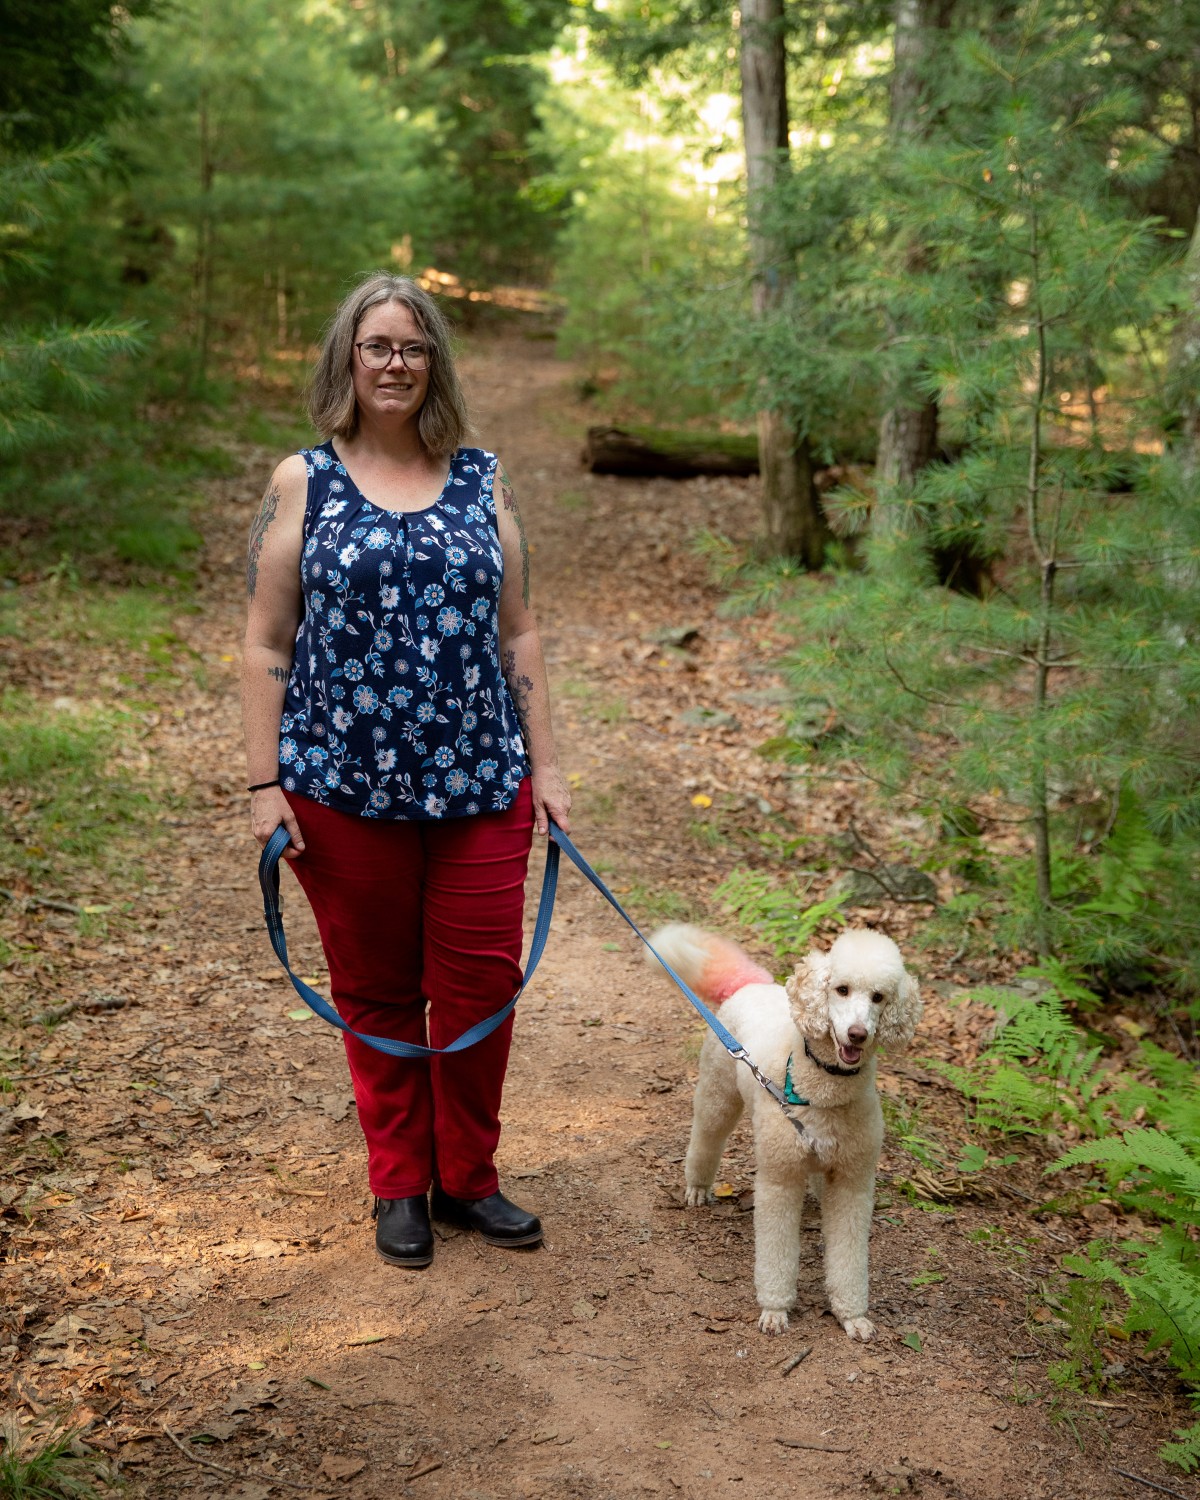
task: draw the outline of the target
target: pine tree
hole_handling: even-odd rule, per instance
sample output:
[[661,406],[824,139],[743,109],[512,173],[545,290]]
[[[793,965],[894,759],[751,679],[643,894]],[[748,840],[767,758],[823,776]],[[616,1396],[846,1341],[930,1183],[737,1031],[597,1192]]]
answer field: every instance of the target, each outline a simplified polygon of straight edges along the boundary
[[[1135,104],[1093,68],[1094,34],[1035,4],[1022,9],[1003,48],[968,39],[958,45],[940,145],[928,142],[905,163],[905,188],[889,205],[921,235],[929,259],[910,291],[924,306],[917,354],[963,456],[925,470],[908,497],[933,545],[972,555],[991,578],[981,599],[939,587],[925,544],[903,535],[873,539],[864,549],[868,567],[827,590],[796,590],[795,680],[807,696],[823,690],[837,707],[859,763],[892,788],[908,787],[933,810],[972,805],[976,817],[1023,822],[1032,844],[1030,880],[1012,892],[1019,936],[1044,955],[1068,942],[1083,961],[1135,966],[1165,956],[1178,974],[1200,979],[1185,928],[1189,862],[1200,830],[1199,673],[1192,644],[1200,627],[1194,572],[1200,553],[1200,512],[1194,487],[1169,455],[1136,451],[1158,411],[1154,351],[1165,344],[1178,271],[1153,224],[1132,213],[1127,189],[1153,175],[1160,153],[1131,120]],[[843,526],[864,523],[871,497],[848,491],[838,507]],[[1113,858],[1123,840],[1130,858]]]

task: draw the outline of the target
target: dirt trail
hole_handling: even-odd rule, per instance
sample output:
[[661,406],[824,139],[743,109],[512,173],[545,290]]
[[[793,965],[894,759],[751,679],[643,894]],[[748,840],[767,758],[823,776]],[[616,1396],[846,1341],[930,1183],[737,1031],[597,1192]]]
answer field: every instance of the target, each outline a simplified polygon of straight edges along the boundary
[[[817,1232],[806,1233],[800,1304],[786,1338],[759,1336],[751,1287],[750,1141],[739,1130],[722,1173],[742,1199],[687,1213],[678,1204],[698,1035],[694,1016],[590,889],[566,870],[550,949],[519,1013],[500,1156],[502,1184],[545,1218],[545,1248],[507,1253],[447,1232],[428,1272],[403,1273],[374,1256],[361,1143],[339,1039],[315,1019],[300,1021],[263,935],[244,805],[236,696],[244,534],[274,454],[248,451],[246,478],[214,485],[198,614],[178,624],[209,670],[209,685],[153,727],[154,747],[208,810],[175,828],[150,888],[143,938],[89,947],[44,924],[57,1001],[101,987],[140,1001],[126,1010],[71,1018],[42,1049],[26,1097],[82,1144],[43,1187],[43,1212],[8,1225],[8,1276],[14,1396],[36,1407],[68,1396],[100,1419],[91,1436],[120,1456],[132,1496],[344,1494],[360,1497],[539,1497],[920,1495],[975,1500],[1146,1495],[1113,1465],[1191,1492],[1153,1457],[1173,1414],[1144,1379],[1113,1402],[1069,1403],[1066,1419],[1044,1400],[1047,1347],[1028,1318],[1040,1284],[1074,1242],[1061,1225],[1034,1226],[997,1200],[931,1213],[887,1186],[898,1157],[888,1153],[874,1229],[872,1307],[884,1333],[874,1346],[853,1346],[822,1308]],[[742,531],[753,523],[754,486],[733,481],[629,482],[583,476],[576,459],[585,413],[572,405],[569,375],[544,343],[512,334],[480,341],[465,363],[483,442],[503,454],[525,514],[564,764],[578,779],[577,841],[640,911],[705,910],[710,890],[739,861],[738,849],[699,829],[693,795],[708,796],[765,848],[770,830],[825,839],[855,813],[853,784],[813,789],[751,752],[779,726],[770,627],[724,622],[686,537],[700,524]],[[966,976],[918,957],[932,1005],[917,1055],[966,1044],[985,1019],[944,1004]],[[290,882],[285,910],[296,971],[325,983],[315,929]],[[935,1092],[928,1074],[898,1061],[883,1082],[898,1101]],[[699,629],[688,651],[653,641],[664,627]],[[901,938],[915,920],[908,907],[881,914]]]

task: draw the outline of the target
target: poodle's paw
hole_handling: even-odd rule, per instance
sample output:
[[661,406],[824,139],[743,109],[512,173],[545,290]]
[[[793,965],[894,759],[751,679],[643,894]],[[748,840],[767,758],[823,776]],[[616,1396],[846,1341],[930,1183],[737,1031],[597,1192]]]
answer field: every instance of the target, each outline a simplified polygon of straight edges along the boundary
[[788,1313],[785,1309],[765,1309],[759,1314],[758,1327],[760,1332],[769,1335],[778,1335],[787,1332],[789,1324]]
[[852,1339],[864,1342],[872,1341],[876,1336],[876,1326],[866,1317],[841,1319],[845,1333]]
[[686,1186],[684,1200],[686,1207],[696,1207],[708,1205],[715,1201],[711,1186]]

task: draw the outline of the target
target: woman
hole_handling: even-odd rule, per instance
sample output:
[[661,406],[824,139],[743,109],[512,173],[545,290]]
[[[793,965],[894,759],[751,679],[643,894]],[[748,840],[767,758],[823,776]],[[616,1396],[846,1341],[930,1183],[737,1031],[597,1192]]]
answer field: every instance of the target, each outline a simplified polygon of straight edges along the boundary
[[[358,1032],[421,1042],[439,1047],[506,1004],[519,986],[524,883],[534,824],[545,835],[551,816],[566,829],[571,794],[556,762],[542,652],[529,600],[529,552],[512,488],[495,455],[462,445],[468,418],[451,356],[449,327],[433,300],[409,279],[377,272],[343,301],[327,331],[310,392],[310,418],[327,441],[283,461],[274,471],[252,529],[247,563],[248,617],[243,669],[243,707],[253,832],[261,845],[281,823],[293,841],[286,855],[315,912],[339,1013]],[[433,1258],[429,1189],[434,1217],[480,1232],[489,1243],[524,1246],[541,1240],[541,1222],[501,1195],[493,1161],[512,1016],[470,1050],[428,1062],[393,1058],[347,1036],[346,1048],[368,1154],[378,1252],[395,1265],[424,1266]]]

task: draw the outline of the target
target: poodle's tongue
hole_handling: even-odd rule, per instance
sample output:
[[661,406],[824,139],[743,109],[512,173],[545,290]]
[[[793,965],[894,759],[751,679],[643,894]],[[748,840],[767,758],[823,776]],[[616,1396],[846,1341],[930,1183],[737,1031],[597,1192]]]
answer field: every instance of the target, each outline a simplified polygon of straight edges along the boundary
[[855,1066],[862,1058],[862,1048],[838,1044],[838,1054],[842,1063],[848,1066]]

